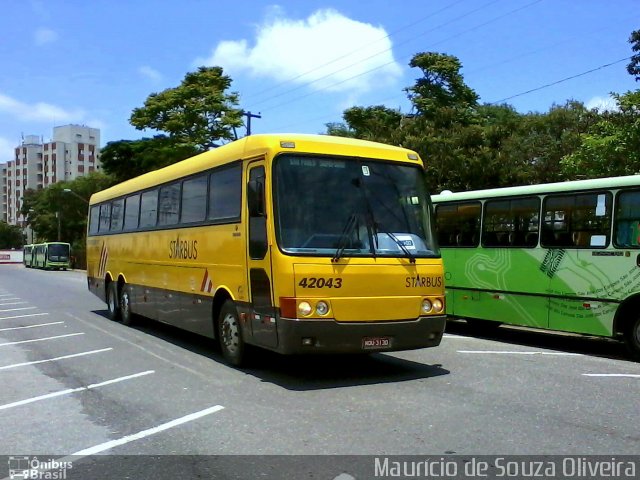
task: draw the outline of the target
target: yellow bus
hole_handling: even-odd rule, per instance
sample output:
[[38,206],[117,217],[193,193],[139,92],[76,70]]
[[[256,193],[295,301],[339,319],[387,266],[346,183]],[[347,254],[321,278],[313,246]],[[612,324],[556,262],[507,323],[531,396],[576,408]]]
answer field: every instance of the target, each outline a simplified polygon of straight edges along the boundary
[[366,141],[319,135],[252,135],[167,167],[143,175],[97,193],[90,200],[87,245],[88,288],[106,302],[110,318],[131,324],[134,313],[217,339],[227,363],[241,365],[248,344],[287,354],[378,352],[438,346],[445,328],[443,266],[434,233],[431,200],[425,187],[423,162],[414,151]]

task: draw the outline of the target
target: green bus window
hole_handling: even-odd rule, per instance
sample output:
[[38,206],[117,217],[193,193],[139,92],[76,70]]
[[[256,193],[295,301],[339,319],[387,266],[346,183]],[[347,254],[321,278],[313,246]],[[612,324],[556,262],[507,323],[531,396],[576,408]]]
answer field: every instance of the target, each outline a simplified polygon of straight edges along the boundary
[[619,194],[615,213],[614,234],[614,243],[616,247],[625,248],[640,248],[640,191],[627,191]]
[[534,247],[538,244],[540,202],[537,197],[487,201],[485,207],[482,238],[484,247]]
[[605,248],[609,242],[611,222],[611,194],[607,192],[597,192],[572,195],[549,196],[545,199],[541,243],[543,247],[577,248]]
[[204,221],[206,217],[207,201],[207,187],[208,179],[206,175],[202,175],[183,182],[181,207],[180,223],[191,223]]
[[91,207],[90,212],[89,231],[89,235],[94,235],[98,233],[99,227],[99,209],[100,207],[96,205]]
[[139,215],[140,203],[140,195],[136,194],[126,198],[125,203],[124,226],[124,230],[134,230],[138,228]]
[[158,189],[142,192],[141,201],[140,217],[139,228],[146,228],[155,227],[157,223],[158,195]]
[[159,194],[158,209],[158,225],[173,225],[178,223],[180,200],[180,182],[161,187]]
[[241,165],[237,164],[230,168],[214,170],[211,174],[210,180],[209,201],[209,219],[214,220],[231,220],[240,218],[242,192],[241,183]]
[[481,204],[478,202],[472,202],[449,205],[436,205],[436,223],[438,235],[439,245],[445,247],[476,247],[478,244],[480,229],[480,220]]
[[123,222],[124,199],[120,199],[113,202],[112,203],[111,220],[111,224],[110,231],[118,231],[122,230]]
[[110,228],[111,214],[111,202],[100,205],[100,211],[99,232],[101,233],[108,232]]

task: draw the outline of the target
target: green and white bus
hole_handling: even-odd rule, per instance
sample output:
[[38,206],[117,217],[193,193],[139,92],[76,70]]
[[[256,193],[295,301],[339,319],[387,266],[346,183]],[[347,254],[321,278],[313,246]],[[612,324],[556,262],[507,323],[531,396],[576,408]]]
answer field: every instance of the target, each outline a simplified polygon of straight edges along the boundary
[[445,269],[446,307],[448,316],[466,319],[479,328],[491,328],[502,323],[613,338],[624,340],[635,358],[640,360],[640,175],[455,193],[446,192],[432,197],[436,212],[437,229]]
[[33,264],[32,264],[34,256],[33,254],[34,252],[34,245],[32,244],[28,244],[23,246],[23,263],[26,268],[31,268]]
[[32,266],[36,268],[48,269],[65,270],[70,267],[70,244],[61,242],[46,242],[44,243],[34,244],[33,247]]

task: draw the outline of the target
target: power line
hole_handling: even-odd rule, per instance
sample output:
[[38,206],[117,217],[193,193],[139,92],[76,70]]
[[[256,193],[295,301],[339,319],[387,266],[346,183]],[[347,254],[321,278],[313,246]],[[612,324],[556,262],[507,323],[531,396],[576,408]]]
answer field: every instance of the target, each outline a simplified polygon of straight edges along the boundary
[[617,64],[632,58],[629,56],[613,62],[606,64],[600,66],[578,74],[570,76],[554,82],[532,89],[489,103],[489,105],[493,105],[497,104],[537,91],[562,83],[569,80],[574,79]]
[[[387,53],[389,49],[379,51],[365,58],[322,76],[304,84],[281,93],[277,94],[254,103],[254,106],[276,98],[278,98],[311,85],[364,62],[382,54]],[[481,10],[501,0],[493,0],[478,8],[468,12],[451,20],[426,31],[420,33],[405,41],[397,43],[396,47],[404,45],[418,38],[457,21]],[[386,63],[367,71],[348,78],[335,84],[332,84],[327,87],[319,89],[315,93],[326,90],[328,88],[339,85],[347,81],[395,63],[395,61]],[[543,0],[536,0],[531,4],[539,2]],[[306,98],[307,94],[299,98]],[[447,39],[455,38],[455,36]],[[285,104],[291,103],[287,101]],[[276,108],[282,105],[277,105]]]
[[376,40],[368,44],[350,51],[323,64],[317,66],[312,69],[302,73],[294,77],[285,80],[264,90],[251,95],[246,98],[251,98],[258,96],[275,89],[281,86],[292,82],[307,75],[338,61],[348,57],[355,53],[371,46],[372,43],[376,43],[389,38],[397,33],[404,31],[418,24],[451,8],[460,3],[462,3],[466,0],[458,0],[435,12],[419,19],[413,22],[403,26]]
[[[494,105],[499,104],[511,99],[515,98],[565,82],[594,72],[617,64],[631,59],[632,55],[600,66],[581,73],[564,78],[539,87],[522,92],[493,102],[487,103],[487,105]],[[398,98],[398,94],[383,100],[372,103],[378,104],[382,104],[390,100]],[[325,118],[329,118],[329,114],[302,122],[307,123]],[[299,125],[301,122],[299,121],[295,124]]]
[[[327,90],[329,88],[337,86],[359,77],[363,76],[385,67],[396,62],[391,61],[347,78],[323,88],[314,91],[279,104],[266,108],[266,110],[278,108]],[[542,0],[534,0],[534,1],[498,16],[490,20],[477,25],[441,41],[430,45],[430,47],[446,42],[494,22],[512,14],[541,2]],[[272,97],[266,100],[276,98],[309,85],[346,69],[380,54],[378,53],[351,65],[319,78],[305,85],[298,87],[289,91]],[[469,15],[497,1],[487,3],[481,7],[453,20],[449,23]],[[420,36],[430,32],[423,32]]]

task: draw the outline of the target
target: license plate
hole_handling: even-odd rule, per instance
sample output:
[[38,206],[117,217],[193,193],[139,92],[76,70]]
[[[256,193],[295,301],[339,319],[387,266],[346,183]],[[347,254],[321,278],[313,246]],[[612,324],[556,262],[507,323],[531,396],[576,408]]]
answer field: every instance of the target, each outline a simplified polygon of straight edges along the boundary
[[387,348],[391,347],[391,337],[364,337],[362,341],[362,349],[370,349]]

